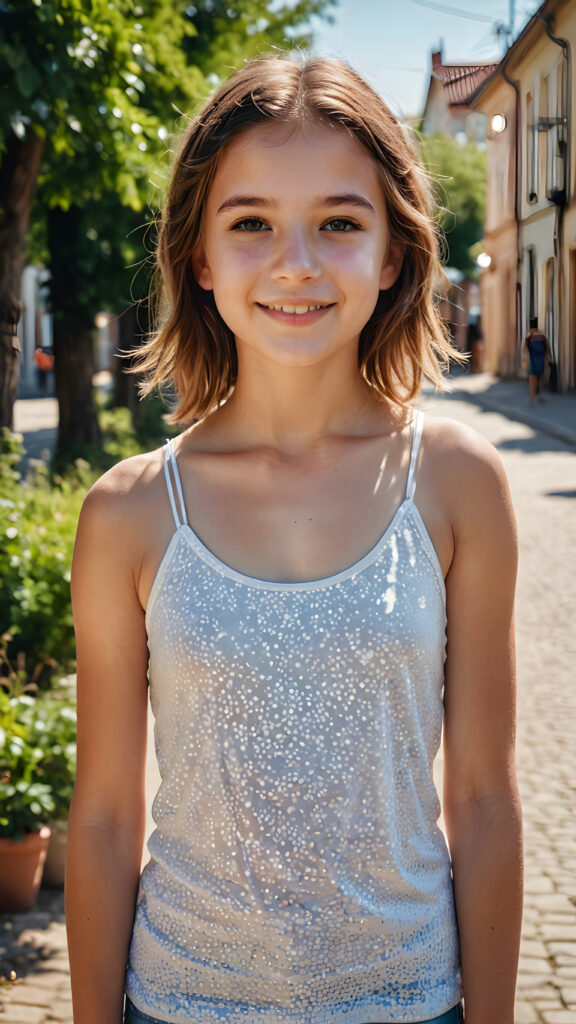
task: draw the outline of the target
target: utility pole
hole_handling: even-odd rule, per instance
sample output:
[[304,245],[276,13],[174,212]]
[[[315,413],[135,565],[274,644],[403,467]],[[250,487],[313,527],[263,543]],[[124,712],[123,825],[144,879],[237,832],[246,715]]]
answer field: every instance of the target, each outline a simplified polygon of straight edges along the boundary
[[515,0],[509,0],[509,40],[511,45],[514,39],[515,23]]

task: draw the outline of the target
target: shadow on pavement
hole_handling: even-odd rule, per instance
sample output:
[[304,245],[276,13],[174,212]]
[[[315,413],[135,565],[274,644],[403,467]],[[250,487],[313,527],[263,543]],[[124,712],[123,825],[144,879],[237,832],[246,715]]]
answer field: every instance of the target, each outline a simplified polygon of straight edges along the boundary
[[[511,438],[494,445],[498,450],[519,451],[523,451],[528,454],[532,454],[548,452],[565,452],[567,444],[559,439],[543,434],[539,432],[535,432],[531,437]],[[493,410],[483,409],[480,411],[488,413]],[[528,429],[535,430],[534,426]]]
[[446,396],[449,400],[472,402],[484,411],[500,413],[511,420],[523,423],[539,434],[544,434],[572,448],[576,448],[576,392],[560,393],[551,392],[544,389],[540,400],[532,404],[529,397],[528,386],[526,380],[498,378],[486,373],[475,375],[458,370],[450,374],[453,391]]
[[20,913],[0,913],[0,980],[9,980],[14,977],[21,979],[31,972],[36,971],[40,963],[49,959],[54,955],[54,941],[52,936],[47,934],[51,926],[55,923],[63,924],[65,920],[64,909],[64,893],[60,890],[41,889],[36,905],[31,911]]

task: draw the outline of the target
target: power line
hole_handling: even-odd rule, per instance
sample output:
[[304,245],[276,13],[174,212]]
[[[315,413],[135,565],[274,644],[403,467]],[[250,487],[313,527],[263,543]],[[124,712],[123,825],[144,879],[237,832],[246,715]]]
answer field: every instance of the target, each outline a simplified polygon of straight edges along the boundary
[[467,12],[461,9],[448,6],[432,2],[432,0],[411,0],[411,2],[417,5],[441,12],[464,18],[470,20],[474,20],[493,24],[494,18],[483,14],[471,12]]

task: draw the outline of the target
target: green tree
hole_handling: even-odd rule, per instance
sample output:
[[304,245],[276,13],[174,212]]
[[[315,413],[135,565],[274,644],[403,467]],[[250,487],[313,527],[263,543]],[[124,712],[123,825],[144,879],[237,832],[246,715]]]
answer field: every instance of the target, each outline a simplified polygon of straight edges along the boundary
[[[330,6],[331,0],[268,3],[263,0],[198,0],[194,5],[166,0],[58,0],[3,0],[0,10],[0,211],[0,326],[7,356],[0,358],[0,383],[10,381],[14,358],[12,335],[20,315],[20,287],[30,209],[37,182],[43,210],[48,210],[47,236],[52,275],[57,391],[60,403],[60,447],[93,440],[97,429],[91,394],[93,316],[98,309],[129,304],[132,272],[123,271],[125,257],[145,256],[145,244],[135,245],[132,233],[137,225],[150,219],[150,177],[158,176],[161,157],[179,117],[196,106],[228,68],[270,44],[279,45],[289,36],[297,46],[307,43],[306,22]],[[4,401],[3,422],[10,416]]]
[[472,247],[482,238],[484,224],[486,193],[486,154],[473,143],[462,145],[450,136],[439,133],[422,140],[421,145],[423,160],[434,181],[440,208],[439,222],[445,234],[447,245],[446,263],[468,275],[477,271]]
[[[171,96],[176,104],[204,87],[203,75],[187,63],[182,43],[195,29],[188,19],[175,17],[168,1],[146,2],[140,8],[128,0],[110,4],[104,0],[6,0],[0,12],[0,143],[4,152],[0,177],[0,249],[4,253],[0,270],[0,330],[8,337],[20,315],[20,287],[30,206],[37,181],[40,185],[43,202],[52,210],[71,211],[69,225],[56,215],[49,217],[48,242],[53,243],[59,231],[72,248],[68,256],[67,287],[56,285],[56,291],[68,299],[55,313],[55,336],[57,393],[61,403],[61,444],[94,439],[97,429],[90,388],[92,361],[92,318],[81,298],[93,295],[94,286],[75,287],[83,271],[86,279],[93,268],[79,251],[78,240],[82,230],[74,211],[110,192],[116,196],[118,204],[136,210],[143,205],[138,183],[146,179],[148,150],[160,142],[164,125],[142,105],[143,75],[155,78],[167,91],[170,78]],[[24,202],[17,184],[18,176],[28,183]],[[74,361],[66,359],[72,341],[76,349]],[[85,371],[80,378],[69,371],[81,365]],[[57,268],[63,266],[66,258],[54,261]]]
[[288,47],[307,48],[311,41],[310,19],[315,15],[330,21],[330,10],[338,0],[288,0],[283,2],[267,0],[197,0],[187,8],[197,33],[185,40],[188,59],[206,75],[219,80],[249,57]]

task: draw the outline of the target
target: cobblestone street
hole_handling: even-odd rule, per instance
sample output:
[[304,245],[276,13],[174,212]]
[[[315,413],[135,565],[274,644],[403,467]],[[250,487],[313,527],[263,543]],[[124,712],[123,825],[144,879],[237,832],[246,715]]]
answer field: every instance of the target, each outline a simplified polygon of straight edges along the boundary
[[[518,768],[524,808],[526,863],[526,894],[516,1019],[516,1024],[576,1024],[576,819],[574,813],[576,776],[576,444],[569,445],[569,428],[555,434],[537,432],[518,416],[512,419],[458,389],[453,397],[443,398],[427,393],[421,403],[428,414],[449,415],[475,428],[497,446],[507,469],[518,516],[521,552],[517,608],[517,637],[519,681]],[[16,974],[14,983],[0,984],[0,1024],[72,1024],[67,966],[62,893],[43,891],[36,910],[28,915],[0,915],[0,975]],[[550,396],[546,415],[552,418],[554,403],[565,396]],[[576,401],[572,396],[567,400],[576,411]],[[576,442],[576,415],[572,427]]]
[[495,413],[456,399],[439,400],[435,397],[424,402],[426,410],[449,415],[469,424],[495,444],[504,461],[512,489],[519,526],[520,562],[516,613],[519,692],[518,699],[518,770],[524,813],[526,875],[523,935],[517,997],[516,1024],[575,1024],[576,1015],[576,826],[574,811],[576,783],[576,631],[573,624],[576,605],[576,452],[563,443]]

